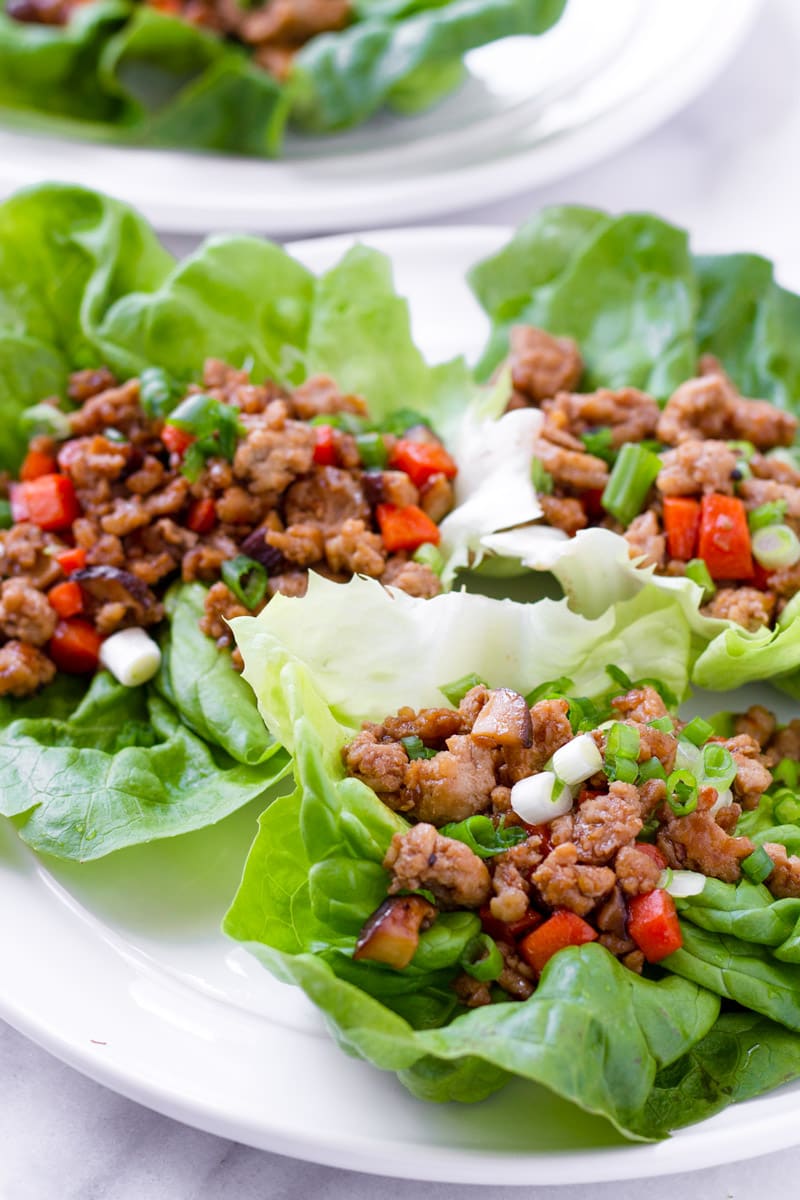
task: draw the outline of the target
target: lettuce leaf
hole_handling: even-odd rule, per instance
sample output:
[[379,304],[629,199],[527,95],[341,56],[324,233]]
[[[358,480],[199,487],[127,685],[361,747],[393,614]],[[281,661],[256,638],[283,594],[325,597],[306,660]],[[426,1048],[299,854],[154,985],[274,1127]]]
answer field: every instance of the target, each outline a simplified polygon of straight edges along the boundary
[[399,112],[419,112],[458,86],[464,74],[461,58],[472,48],[512,34],[541,34],[560,18],[566,0],[420,0],[412,4],[359,4],[354,22],[342,32],[313,38],[297,57],[289,82],[284,86],[256,64],[246,48],[150,6],[122,0],[99,0],[78,8],[65,28],[27,25],[0,13],[0,104],[5,119],[15,125],[97,140],[160,146],[172,145],[270,157],[279,155],[288,118],[305,127],[326,132],[359,123],[385,105]]

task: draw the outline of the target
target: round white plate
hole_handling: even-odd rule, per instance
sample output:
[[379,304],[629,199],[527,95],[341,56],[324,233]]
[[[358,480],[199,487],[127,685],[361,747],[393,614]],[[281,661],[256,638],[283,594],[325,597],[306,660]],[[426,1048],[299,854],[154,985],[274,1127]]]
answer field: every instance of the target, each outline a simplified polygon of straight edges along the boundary
[[[39,861],[18,841],[9,822],[0,822],[0,1015],[74,1067],[129,1097],[198,1127],[266,1149],[352,1169],[451,1182],[511,1184],[587,1182],[683,1171],[774,1150],[800,1141],[800,1084],[734,1108],[659,1145],[626,1144],[609,1124],[519,1080],[480,1105],[426,1105],[408,1095],[392,1076],[345,1056],[326,1033],[321,1019],[301,992],[279,983],[218,930],[256,826],[257,809],[251,806],[220,825],[177,840],[133,849],[84,867]],[[416,337],[431,359],[478,351],[486,335],[486,321],[463,280],[467,267],[505,242],[508,230],[431,229],[367,235],[363,239],[392,256],[398,288],[410,299]],[[697,712],[765,702],[787,719],[793,714],[787,699],[765,686],[694,701]],[[313,270],[323,270],[337,259],[353,239],[333,238],[292,247]]]
[[0,198],[23,186],[55,179],[97,188],[133,203],[163,231],[198,234],[215,228],[260,231],[276,236],[408,222],[496,200],[546,182],[595,161],[646,133],[685,104],[712,79],[745,37],[761,0],[570,0],[563,20],[543,37],[506,39],[468,55],[469,79],[459,91],[429,113],[408,119],[383,115],[351,132],[327,138],[289,137],[284,158],[276,162],[176,151],[159,151],[98,145],[0,130]]

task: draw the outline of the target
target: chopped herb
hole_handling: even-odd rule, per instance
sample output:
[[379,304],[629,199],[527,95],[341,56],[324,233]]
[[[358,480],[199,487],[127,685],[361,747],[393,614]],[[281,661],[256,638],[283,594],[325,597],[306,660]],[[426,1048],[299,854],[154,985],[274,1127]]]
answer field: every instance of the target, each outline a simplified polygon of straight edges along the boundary
[[748,513],[748,524],[751,534],[763,528],[782,523],[786,514],[788,505],[785,499],[770,501],[756,508]]
[[541,460],[534,456],[531,461],[531,480],[535,490],[539,494],[552,494],[554,487],[554,481],[552,476],[546,470]]
[[653,779],[658,779],[666,781],[667,775],[665,768],[659,759],[655,755],[639,766],[639,782],[644,783]]
[[669,716],[663,716],[649,722],[650,727],[655,729],[660,732],[669,734],[674,732],[674,724],[672,720]]
[[568,698],[568,693],[575,686],[573,680],[567,677],[559,677],[559,678],[545,682],[526,695],[525,700],[529,708],[543,699]]
[[221,569],[222,580],[241,603],[248,609],[252,611],[262,602],[266,595],[268,587],[268,578],[266,570],[261,563],[244,555],[239,555],[223,563]]
[[380,422],[379,428],[381,432],[400,437],[411,429],[419,427],[430,429],[430,423],[428,419],[417,411],[409,409],[402,409],[388,416]]
[[219,456],[232,462],[239,437],[246,432],[240,420],[238,409],[204,394],[195,394],[188,397],[173,410],[166,423],[193,435],[195,439],[184,455],[182,473],[192,481],[199,476],[208,457]]
[[322,413],[310,419],[308,423],[313,426],[327,426],[357,437],[366,431],[368,424],[367,419],[356,414],[347,412],[338,412],[334,413]]
[[614,444],[613,430],[609,427],[601,427],[582,434],[581,439],[587,452],[601,459],[611,466],[617,457],[617,451]]
[[412,556],[414,561],[420,564],[428,567],[437,575],[441,575],[444,565],[444,559],[437,546],[430,542],[426,542],[419,546]]
[[174,381],[161,367],[149,367],[142,372],[139,379],[139,398],[142,409],[151,420],[163,420],[173,411],[185,389],[182,385]]
[[472,688],[480,685],[487,686],[485,682],[474,673],[470,673],[448,684],[440,685],[439,690],[454,707],[458,706],[460,702]]
[[694,745],[698,747],[702,746],[713,733],[713,726],[707,721],[700,717],[696,717],[689,721],[680,733],[680,737],[688,740]]
[[388,460],[388,453],[383,435],[376,432],[356,433],[355,440],[362,463],[368,469],[382,469],[386,467]]
[[489,816],[478,814],[459,822],[449,823],[441,827],[439,832],[444,836],[449,837],[464,843],[480,858],[488,858],[501,853],[526,840],[528,835],[524,828],[517,826],[506,827],[502,817],[496,827]]
[[642,510],[651,487],[662,467],[660,457],[636,444],[628,443],[621,448],[600,501],[604,509],[619,520],[626,528]]
[[437,751],[425,747],[421,739],[416,735],[411,735],[400,739],[401,744],[405,747],[409,759],[429,759],[435,757]]

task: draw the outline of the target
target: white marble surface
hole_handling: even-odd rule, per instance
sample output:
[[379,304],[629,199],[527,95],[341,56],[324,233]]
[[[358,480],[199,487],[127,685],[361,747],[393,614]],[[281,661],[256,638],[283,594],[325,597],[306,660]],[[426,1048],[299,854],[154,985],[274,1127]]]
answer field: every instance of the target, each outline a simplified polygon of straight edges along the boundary
[[[800,282],[800,4],[795,0],[768,0],[746,46],[704,96],[650,138],[602,164],[541,191],[459,216],[462,223],[516,223],[543,203],[574,201],[617,209],[653,209],[691,229],[703,249],[754,249],[779,259],[784,279]],[[0,1023],[0,1200],[295,1200],[411,1200],[455,1200],[465,1189],[374,1178],[297,1162],[252,1150],[193,1130],[144,1109],[88,1081]],[[746,1162],[661,1180],[581,1187],[518,1189],[533,1200],[612,1200],[666,1200],[678,1194],[685,1200],[740,1200],[786,1187],[796,1173],[796,1150]],[[509,1190],[470,1188],[479,1200],[497,1200]],[[176,251],[192,244],[172,238]]]

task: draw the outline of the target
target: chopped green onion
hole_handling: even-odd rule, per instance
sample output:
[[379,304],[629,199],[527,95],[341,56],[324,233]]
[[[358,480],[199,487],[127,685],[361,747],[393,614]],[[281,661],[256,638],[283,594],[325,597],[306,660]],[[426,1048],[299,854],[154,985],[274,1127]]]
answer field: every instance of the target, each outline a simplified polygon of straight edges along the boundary
[[772,769],[772,773],[774,782],[781,783],[794,791],[798,791],[798,784],[800,777],[800,772],[798,769],[798,764],[795,760],[788,758],[784,758]]
[[428,567],[437,575],[441,575],[444,565],[444,559],[437,546],[432,543],[427,542],[419,546],[412,556],[414,561],[420,564]]
[[109,441],[116,444],[126,444],[129,440],[122,431],[113,427],[107,427],[103,432],[103,436]]
[[728,749],[718,743],[710,743],[703,747],[702,761],[703,780],[717,790],[718,794],[730,787],[737,774],[737,765],[732,755]]
[[764,882],[774,870],[774,864],[764,847],[759,847],[741,862],[741,869],[751,882],[758,884]]
[[786,499],[781,499],[768,502],[756,508],[748,513],[748,525],[752,535],[763,528],[782,523],[786,514],[788,505]]
[[222,579],[229,589],[244,606],[252,611],[262,602],[266,595],[268,587],[268,578],[266,570],[262,564],[245,555],[239,555],[223,563],[221,569]]
[[319,414],[309,419],[308,424],[315,427],[326,426],[348,433],[357,437],[365,432],[367,425],[366,418],[347,412],[332,412]]
[[665,768],[659,759],[655,755],[639,766],[639,782],[644,783],[653,779],[658,779],[666,781],[667,775]]
[[662,467],[661,461],[658,456],[636,444],[627,443],[621,449],[602,495],[601,502],[604,509],[619,520],[626,528],[642,510],[649,491]]
[[14,524],[10,502],[5,499],[0,499],[0,529],[10,529]]
[[503,971],[504,965],[504,959],[495,941],[485,933],[481,933],[469,942],[458,963],[466,973],[479,981],[487,982],[497,979]]
[[757,561],[768,571],[793,566],[800,558],[800,541],[790,526],[779,524],[759,529],[752,536],[752,552]]
[[458,706],[460,702],[472,688],[480,685],[487,686],[484,681],[474,673],[470,673],[448,684],[440,685],[439,690],[454,707]]
[[416,427],[431,428],[429,420],[418,412],[410,409],[402,409],[395,412],[380,422],[379,431],[399,437]]
[[44,435],[59,441],[67,440],[72,434],[69,417],[58,408],[50,404],[40,403],[23,410],[19,418],[18,427],[20,432],[23,437],[30,439],[35,436]]
[[756,448],[752,442],[740,440],[733,440],[727,442],[728,447],[739,455],[744,461],[749,463],[750,460],[756,452]]
[[674,724],[672,720],[669,716],[665,715],[665,716],[657,718],[649,722],[649,726],[660,732],[669,734],[674,732]]
[[697,809],[698,797],[698,786],[695,776],[688,770],[678,770],[672,772],[667,781],[667,800],[674,813],[678,816],[686,816]]
[[573,733],[577,734],[592,731],[602,722],[603,713],[591,699],[584,697],[568,698],[568,717]]
[[786,792],[777,796],[774,803],[773,810],[774,816],[779,824],[795,824],[800,823],[800,797],[787,790]]
[[541,460],[534,456],[531,461],[531,481],[537,493],[544,494],[551,494],[554,489],[554,481],[552,476],[546,470]]
[[388,453],[384,438],[379,432],[368,432],[356,434],[355,439],[362,463],[368,469],[382,469],[386,467],[388,460]]
[[401,744],[405,747],[409,759],[429,759],[435,757],[437,751],[425,747],[420,737],[416,735],[410,735],[400,739]]
[[501,853],[526,840],[528,836],[527,831],[522,826],[513,826],[505,827],[505,818],[502,817],[496,826],[487,815],[477,814],[458,822],[452,822],[440,827],[439,834],[465,843],[479,858],[488,858]]
[[572,679],[563,676],[556,679],[544,682],[525,696],[526,704],[531,707],[542,699],[565,698],[571,689],[575,686]]
[[640,735],[638,729],[633,726],[627,725],[621,722],[615,722],[607,733],[605,754],[607,759],[620,757],[637,760],[640,747]]
[[661,824],[657,817],[651,817],[644,821],[642,829],[636,839],[639,842],[654,843]]
[[619,781],[628,783],[632,783],[636,782],[639,772],[638,763],[633,759],[625,757],[617,757],[606,761],[605,767],[607,776],[610,781]]
[[691,560],[686,564],[685,571],[685,576],[691,580],[703,589],[704,599],[710,598],[716,592],[716,586],[711,576],[707,566],[703,559],[696,558]]
[[713,733],[713,726],[701,717],[696,717],[690,720],[680,733],[680,737],[688,740],[698,747],[702,746]]
[[[240,420],[239,410],[208,395],[200,393],[189,396],[178,405],[169,416],[167,423],[194,435],[196,439],[194,445],[203,457],[220,456],[232,462],[239,437],[246,431]],[[193,470],[197,463],[191,462]]]
[[608,664],[605,668],[605,672],[612,680],[616,684],[626,692],[631,691],[634,687],[633,682],[627,674],[620,668],[612,664]]
[[139,377],[139,398],[142,409],[149,418],[155,420],[163,420],[173,411],[184,390],[182,386],[172,379],[161,367],[151,367],[144,370]]
[[614,443],[613,432],[610,427],[602,427],[582,434],[581,439],[587,452],[599,458],[613,466],[617,453]]

